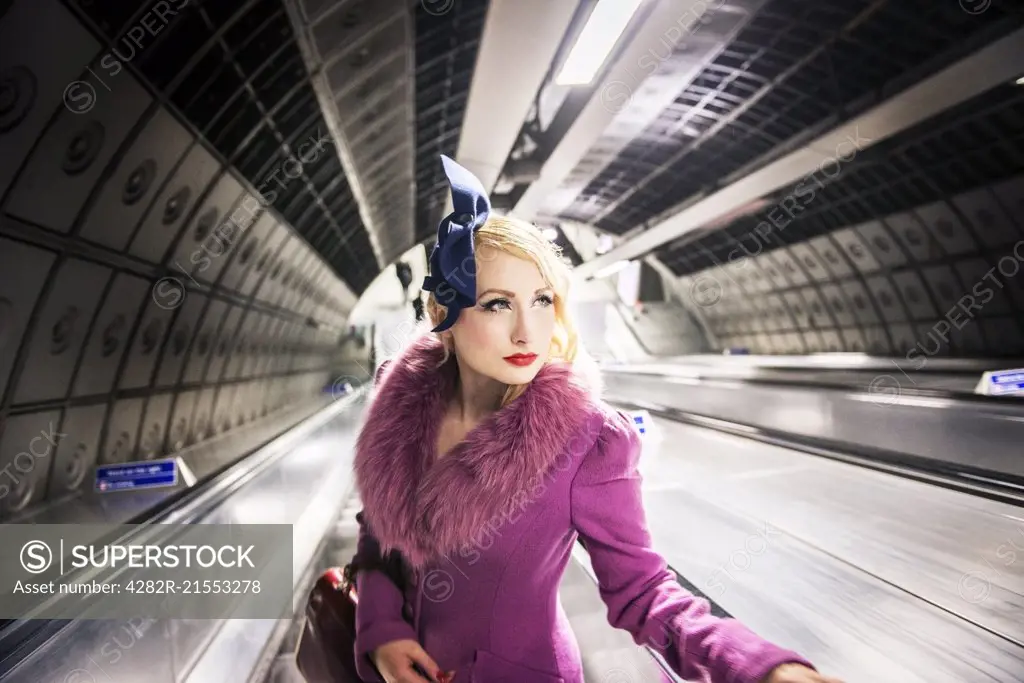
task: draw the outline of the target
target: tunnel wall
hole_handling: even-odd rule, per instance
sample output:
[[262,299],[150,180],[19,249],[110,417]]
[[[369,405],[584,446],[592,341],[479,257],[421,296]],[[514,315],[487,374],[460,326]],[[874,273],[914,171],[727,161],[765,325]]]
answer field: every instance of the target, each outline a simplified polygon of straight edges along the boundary
[[272,419],[280,408],[322,404],[352,295],[316,252],[271,208],[257,201],[250,185],[126,68],[103,81],[108,90],[84,82],[110,52],[59,2],[19,0],[0,4],[0,288],[0,517],[9,517],[44,502],[67,497],[89,484],[91,465],[173,455],[222,433]]
[[719,347],[745,347],[756,353],[867,352],[907,359],[915,368],[923,367],[930,357],[1024,358],[1024,175],[1020,174],[1024,150],[1024,88],[1008,83],[863,151],[849,146],[823,157],[820,167],[768,200],[759,211],[693,240],[683,239],[659,251],[658,258],[679,277],[676,289],[691,300]]
[[[757,256],[749,256],[681,278],[680,289],[690,294],[696,310],[716,338],[718,348],[745,347],[756,353],[864,352],[901,357],[919,365],[932,356],[987,357],[1024,357],[1024,275],[1024,236],[1014,224],[1024,192],[1024,176],[907,211],[884,216],[785,247],[768,250],[751,238],[746,247]],[[962,214],[980,222],[978,231],[966,227]]]

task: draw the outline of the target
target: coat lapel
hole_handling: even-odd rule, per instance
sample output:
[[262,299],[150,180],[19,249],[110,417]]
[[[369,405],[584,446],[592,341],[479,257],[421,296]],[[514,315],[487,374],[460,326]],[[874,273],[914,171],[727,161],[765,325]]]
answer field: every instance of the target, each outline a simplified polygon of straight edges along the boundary
[[562,363],[545,365],[522,396],[485,419],[435,465],[429,466],[437,439],[439,422],[455,385],[455,358],[438,367],[444,349],[431,333],[414,342],[386,368],[358,439],[355,461],[356,480],[368,525],[384,551],[398,550],[413,567],[420,567],[473,543],[488,526],[499,523],[505,511],[531,489],[565,451],[570,438],[579,431],[594,410],[599,387],[596,372]]

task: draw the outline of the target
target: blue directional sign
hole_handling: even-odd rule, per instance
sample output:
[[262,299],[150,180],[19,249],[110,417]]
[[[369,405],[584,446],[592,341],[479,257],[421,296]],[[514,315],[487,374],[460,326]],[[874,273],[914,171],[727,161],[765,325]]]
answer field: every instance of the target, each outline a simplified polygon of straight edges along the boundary
[[95,477],[95,490],[99,492],[108,492],[124,490],[144,489],[177,485],[178,477],[178,470],[175,458],[166,460],[141,461],[97,466]]
[[988,373],[989,384],[988,391],[989,395],[1003,395],[1024,393],[1024,370],[1017,369],[1015,370],[1007,370]]
[[628,413],[628,414],[642,436],[650,436],[654,428],[652,418],[647,410],[635,410]]
[[633,421],[637,426],[641,434],[646,434],[646,428],[644,416],[639,414],[633,414]]

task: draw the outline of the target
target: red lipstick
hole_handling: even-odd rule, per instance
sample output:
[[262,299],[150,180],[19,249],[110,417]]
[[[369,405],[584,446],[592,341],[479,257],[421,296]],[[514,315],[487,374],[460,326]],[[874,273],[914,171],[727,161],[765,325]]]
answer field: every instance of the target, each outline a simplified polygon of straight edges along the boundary
[[516,354],[507,356],[503,359],[512,364],[522,368],[530,365],[536,360],[537,356],[536,354]]

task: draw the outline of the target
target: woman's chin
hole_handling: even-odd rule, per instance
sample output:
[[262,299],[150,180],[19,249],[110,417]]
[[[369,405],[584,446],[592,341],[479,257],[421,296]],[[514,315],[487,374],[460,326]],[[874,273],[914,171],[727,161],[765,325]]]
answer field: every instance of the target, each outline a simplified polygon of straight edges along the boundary
[[518,367],[507,363],[505,368],[496,368],[494,378],[505,384],[513,385],[530,383],[537,374],[541,366],[540,359],[528,366]]

